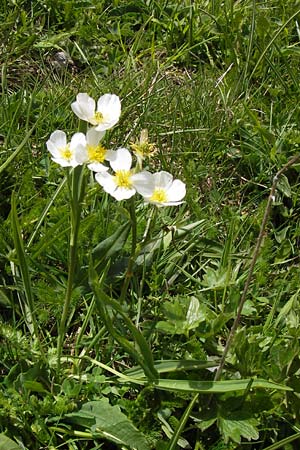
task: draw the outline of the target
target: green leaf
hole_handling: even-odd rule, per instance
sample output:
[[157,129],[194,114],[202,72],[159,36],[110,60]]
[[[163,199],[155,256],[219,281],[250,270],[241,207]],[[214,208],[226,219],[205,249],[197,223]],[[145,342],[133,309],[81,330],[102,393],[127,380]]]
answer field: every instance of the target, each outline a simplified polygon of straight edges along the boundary
[[150,450],[145,438],[141,432],[137,429],[121,411],[118,406],[111,406],[106,399],[101,399],[103,400],[89,402],[83,405],[81,410],[75,413],[68,414],[67,417],[76,423],[85,424],[91,431],[95,435],[100,434],[107,438],[107,439],[120,445],[125,445],[132,449],[141,450]]
[[[161,361],[159,360],[154,362],[154,366],[159,374],[164,373],[168,373],[178,371],[195,370],[199,370],[214,367],[218,364],[217,362],[196,360],[163,360]],[[142,369],[137,367],[125,371],[125,374],[131,377],[135,378],[144,377],[144,373]]]
[[6,436],[5,434],[1,433],[0,436],[0,450],[21,450],[22,448],[16,443],[11,439]]
[[241,391],[246,390],[251,382],[251,389],[258,388],[263,388],[281,390],[292,391],[293,389],[289,387],[262,379],[253,379],[255,380],[247,379],[235,380],[213,381],[178,380],[172,380],[160,379],[155,382],[155,387],[159,389],[172,391],[185,392],[190,392],[194,393],[198,392],[207,393],[219,393]]
[[258,423],[254,418],[244,419],[246,420],[235,418],[228,418],[220,417],[218,420],[218,424],[220,429],[224,436],[224,441],[227,443],[231,438],[235,443],[240,443],[242,437],[251,440],[256,440],[260,437],[256,426]]
[[292,194],[290,185],[288,179],[285,175],[281,175],[277,184],[277,189],[283,194],[287,197],[290,198]]
[[191,330],[198,327],[201,322],[209,321],[210,322],[216,317],[204,304],[200,304],[199,300],[195,296],[190,297],[185,297],[177,298],[171,302],[166,302],[163,307],[164,313],[166,317],[167,321],[159,321],[156,326],[161,331],[172,334],[186,334]]
[[104,261],[105,262],[111,258],[123,248],[126,241],[128,237],[130,230],[130,224],[128,222],[118,228],[118,230],[106,239],[101,242],[93,249],[92,253],[93,259],[95,266],[98,270],[101,264],[101,268]]
[[26,390],[30,390],[30,391],[42,393],[47,393],[47,391],[42,384],[42,383],[35,381],[24,381],[23,385]]
[[11,303],[9,299],[2,289],[0,289],[0,304],[4,306],[4,307],[8,307],[11,306]]
[[[132,322],[125,311],[123,309],[119,302],[116,301],[110,297],[101,289],[101,285],[97,279],[97,274],[91,262],[89,269],[89,279],[94,293],[96,305],[108,331],[123,347],[135,360],[139,364],[143,367],[145,373],[151,380],[155,380],[158,376],[153,364],[153,358],[150,346],[143,335]],[[140,353],[133,346],[114,326],[106,309],[107,306],[111,307],[122,316],[125,323],[139,347]]]
[[[16,196],[13,191],[11,202],[11,223],[13,234],[13,239],[16,253],[17,257],[18,265],[22,280],[25,296],[21,306],[24,310],[24,318],[31,334],[38,336],[37,330],[37,326],[35,317],[34,312],[34,304],[31,281],[29,267],[28,263],[28,259],[24,249],[23,241],[16,206]],[[18,275],[18,270],[16,270],[16,275]]]

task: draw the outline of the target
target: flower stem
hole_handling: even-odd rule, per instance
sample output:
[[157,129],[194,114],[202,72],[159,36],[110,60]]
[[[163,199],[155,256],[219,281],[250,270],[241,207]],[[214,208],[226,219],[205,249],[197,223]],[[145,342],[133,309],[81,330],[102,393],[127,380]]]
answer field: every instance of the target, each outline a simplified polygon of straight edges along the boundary
[[57,357],[58,374],[60,374],[61,366],[61,360],[62,352],[66,331],[66,324],[72,295],[77,262],[78,235],[79,233],[81,209],[81,203],[83,198],[85,185],[84,186],[83,167],[79,166],[74,169],[68,176],[68,183],[70,191],[71,209],[70,213],[71,219],[70,244],[69,247],[68,270],[68,277],[66,293],[63,308],[62,314],[58,330]]

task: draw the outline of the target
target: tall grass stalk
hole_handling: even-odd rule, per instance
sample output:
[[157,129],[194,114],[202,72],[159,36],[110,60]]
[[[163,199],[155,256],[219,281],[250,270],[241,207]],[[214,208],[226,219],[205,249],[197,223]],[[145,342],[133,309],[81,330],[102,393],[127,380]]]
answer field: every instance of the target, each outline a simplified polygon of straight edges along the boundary
[[219,366],[214,377],[214,381],[218,381],[221,377],[227,355],[233,341],[233,338],[240,322],[243,308],[247,299],[247,295],[254,270],[265,235],[265,230],[270,214],[273,201],[274,201],[276,188],[280,178],[288,168],[294,165],[300,158],[300,153],[292,158],[278,171],[274,177],[264,214],[256,244],[249,269],[248,275],[244,287],[239,303],[235,319],[226,342],[226,343]]

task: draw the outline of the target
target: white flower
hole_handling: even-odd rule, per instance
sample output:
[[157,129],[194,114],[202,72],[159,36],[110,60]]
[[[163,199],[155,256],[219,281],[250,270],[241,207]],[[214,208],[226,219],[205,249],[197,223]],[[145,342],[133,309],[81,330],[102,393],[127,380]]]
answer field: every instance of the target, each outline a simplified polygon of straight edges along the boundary
[[70,143],[67,142],[67,138],[65,132],[60,130],[56,130],[50,135],[50,139],[46,143],[47,148],[52,156],[52,160],[59,164],[63,167],[75,167],[81,164],[76,158],[75,154],[79,152],[84,151],[85,141],[85,137],[83,133],[75,133],[72,137]]
[[108,170],[108,168],[102,164],[105,160],[109,160],[114,157],[115,152],[108,150],[100,144],[101,139],[105,136],[105,131],[98,131],[94,128],[90,128],[84,138],[85,143],[83,148],[78,149],[75,153],[75,158],[78,162],[80,164],[88,163],[88,168],[93,171],[97,172],[104,171]]
[[139,174],[135,174],[131,169],[132,161],[132,157],[128,149],[124,148],[120,148],[115,151],[115,157],[110,159],[110,164],[115,173],[112,175],[106,172],[102,172],[96,173],[95,178],[98,183],[102,186],[105,191],[114,197],[118,201],[130,198],[134,195],[136,191],[135,186],[135,181]]
[[146,203],[152,203],[159,207],[178,205],[184,202],[182,200],[186,193],[186,188],[184,183],[177,179],[173,180],[173,177],[170,173],[163,171],[152,174],[148,172],[142,172],[137,175],[135,181],[135,187],[138,193],[139,193],[143,196]]
[[74,113],[81,119],[90,123],[95,126],[97,131],[103,131],[111,128],[118,122],[121,112],[121,103],[119,97],[114,94],[106,94],[100,97],[97,102],[97,109],[95,100],[86,93],[79,93],[76,98],[76,101],[71,104],[71,107]]

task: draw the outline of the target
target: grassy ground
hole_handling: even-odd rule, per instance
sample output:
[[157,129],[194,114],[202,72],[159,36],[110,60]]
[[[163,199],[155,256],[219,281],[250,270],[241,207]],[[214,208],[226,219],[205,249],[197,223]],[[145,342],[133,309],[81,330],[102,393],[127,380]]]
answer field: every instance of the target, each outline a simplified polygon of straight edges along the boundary
[[[299,367],[299,162],[289,165],[279,177],[268,208],[268,199],[275,174],[299,153],[299,2],[279,0],[173,1],[3,0],[0,7],[1,59],[0,152],[0,263],[1,267],[0,372],[0,449],[104,449],[173,450],[179,448],[199,450],[251,449],[266,450],[299,448]],[[120,122],[105,135],[105,146],[114,149],[137,142],[144,128],[158,150],[149,163],[149,170],[167,170],[187,184],[185,204],[153,210],[136,197],[133,211],[130,201],[117,202],[105,193],[87,170],[71,172],[53,163],[45,144],[53,130],[62,129],[70,136],[81,127],[70,107],[78,92],[86,92],[96,99],[104,93],[115,93],[123,101]],[[79,176],[86,193],[78,204],[72,202],[75,176]],[[76,253],[70,270],[72,247],[70,243],[75,223],[80,223]],[[219,374],[216,370],[224,355],[226,364]],[[269,218],[264,230],[260,232],[266,210]],[[247,278],[250,283],[242,298]],[[256,246],[259,235],[265,238]],[[149,224],[149,233],[142,239]]]

